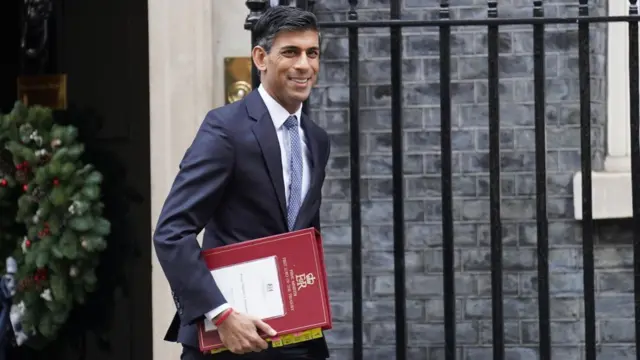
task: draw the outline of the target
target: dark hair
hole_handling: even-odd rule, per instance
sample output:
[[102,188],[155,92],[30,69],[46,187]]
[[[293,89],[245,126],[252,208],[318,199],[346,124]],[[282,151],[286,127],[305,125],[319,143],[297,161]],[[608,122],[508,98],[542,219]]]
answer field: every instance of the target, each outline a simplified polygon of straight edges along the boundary
[[256,45],[265,49],[265,51],[270,52],[274,39],[279,32],[284,31],[296,31],[313,30],[318,31],[317,21],[316,17],[313,13],[295,7],[287,6],[277,6],[268,8],[255,24],[253,28],[253,32],[255,36]]

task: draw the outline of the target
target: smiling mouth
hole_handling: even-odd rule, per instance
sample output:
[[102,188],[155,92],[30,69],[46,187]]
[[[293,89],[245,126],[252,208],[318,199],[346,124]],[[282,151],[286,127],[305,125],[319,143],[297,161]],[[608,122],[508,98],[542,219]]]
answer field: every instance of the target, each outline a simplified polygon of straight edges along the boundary
[[302,84],[303,85],[308,83],[310,79],[311,78],[291,78],[289,79],[298,84]]

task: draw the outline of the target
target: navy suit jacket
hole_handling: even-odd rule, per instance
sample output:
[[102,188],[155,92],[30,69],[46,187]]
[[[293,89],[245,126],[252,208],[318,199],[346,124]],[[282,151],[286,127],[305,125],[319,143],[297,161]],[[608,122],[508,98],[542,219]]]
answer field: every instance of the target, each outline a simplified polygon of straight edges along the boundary
[[[179,171],[161,212],[153,238],[158,259],[170,285],[177,310],[175,317],[167,332],[165,340],[176,341],[189,346],[198,347],[196,322],[204,319],[204,314],[226,302],[201,257],[201,250],[287,232],[285,193],[280,148],[273,123],[266,106],[256,89],[243,99],[208,112],[192,143],[181,161]],[[311,155],[311,173],[309,189],[301,207],[295,226],[295,230],[314,226],[320,231],[319,215],[321,192],[330,151],[329,140],[326,132],[314,123],[303,112],[301,120]],[[204,228],[202,249],[195,236]]]

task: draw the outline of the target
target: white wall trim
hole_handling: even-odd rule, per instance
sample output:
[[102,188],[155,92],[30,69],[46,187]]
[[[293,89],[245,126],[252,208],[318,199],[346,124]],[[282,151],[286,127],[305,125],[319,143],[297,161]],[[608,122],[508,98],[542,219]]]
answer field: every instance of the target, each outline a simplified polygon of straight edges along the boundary
[[[629,137],[630,126],[628,60],[628,24],[623,22],[608,23],[607,48],[607,151],[605,162],[605,171],[618,172],[630,172],[630,142]],[[611,0],[607,2],[610,16],[628,15],[628,2]]]
[[[152,227],[153,231],[162,206],[178,168],[178,164],[185,150],[189,145],[203,116],[212,104],[212,60],[213,52],[212,29],[212,9],[211,2],[207,0],[174,1],[170,0],[158,0],[148,2],[149,28],[150,107],[151,173],[151,197]],[[175,308],[166,279],[153,250],[152,257],[152,293],[153,349],[154,359],[180,359],[181,348],[177,345],[162,340],[175,312]]]
[[[205,115],[212,108],[224,104],[224,56],[250,56],[250,33],[242,28],[248,11],[243,1],[221,1],[199,0],[178,1],[172,0],[157,0],[148,2],[150,119],[151,181],[151,211],[153,232],[166,196],[177,172],[179,163]],[[154,360],[180,359],[181,346],[163,340],[166,331],[175,313],[175,308],[166,279],[153,251],[152,256],[152,294],[153,348]]]
[[[607,130],[606,153],[603,172],[592,172],[593,218],[598,219],[627,218],[632,217],[631,193],[630,154],[630,120],[628,63],[628,23],[622,22],[608,23],[607,46]],[[573,183],[574,195],[574,217],[582,220],[582,175],[579,171],[574,177]],[[628,15],[628,1],[608,0],[608,16]]]

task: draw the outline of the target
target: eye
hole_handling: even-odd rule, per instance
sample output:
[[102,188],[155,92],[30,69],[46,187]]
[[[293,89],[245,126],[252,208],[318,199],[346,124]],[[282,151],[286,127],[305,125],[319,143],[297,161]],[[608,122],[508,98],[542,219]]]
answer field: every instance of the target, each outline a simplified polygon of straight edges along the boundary
[[296,55],[296,51],[292,49],[286,49],[288,50],[284,50],[282,53],[284,56],[291,57]]
[[308,52],[307,55],[310,58],[317,58],[319,55],[319,51],[317,50],[312,50]]

